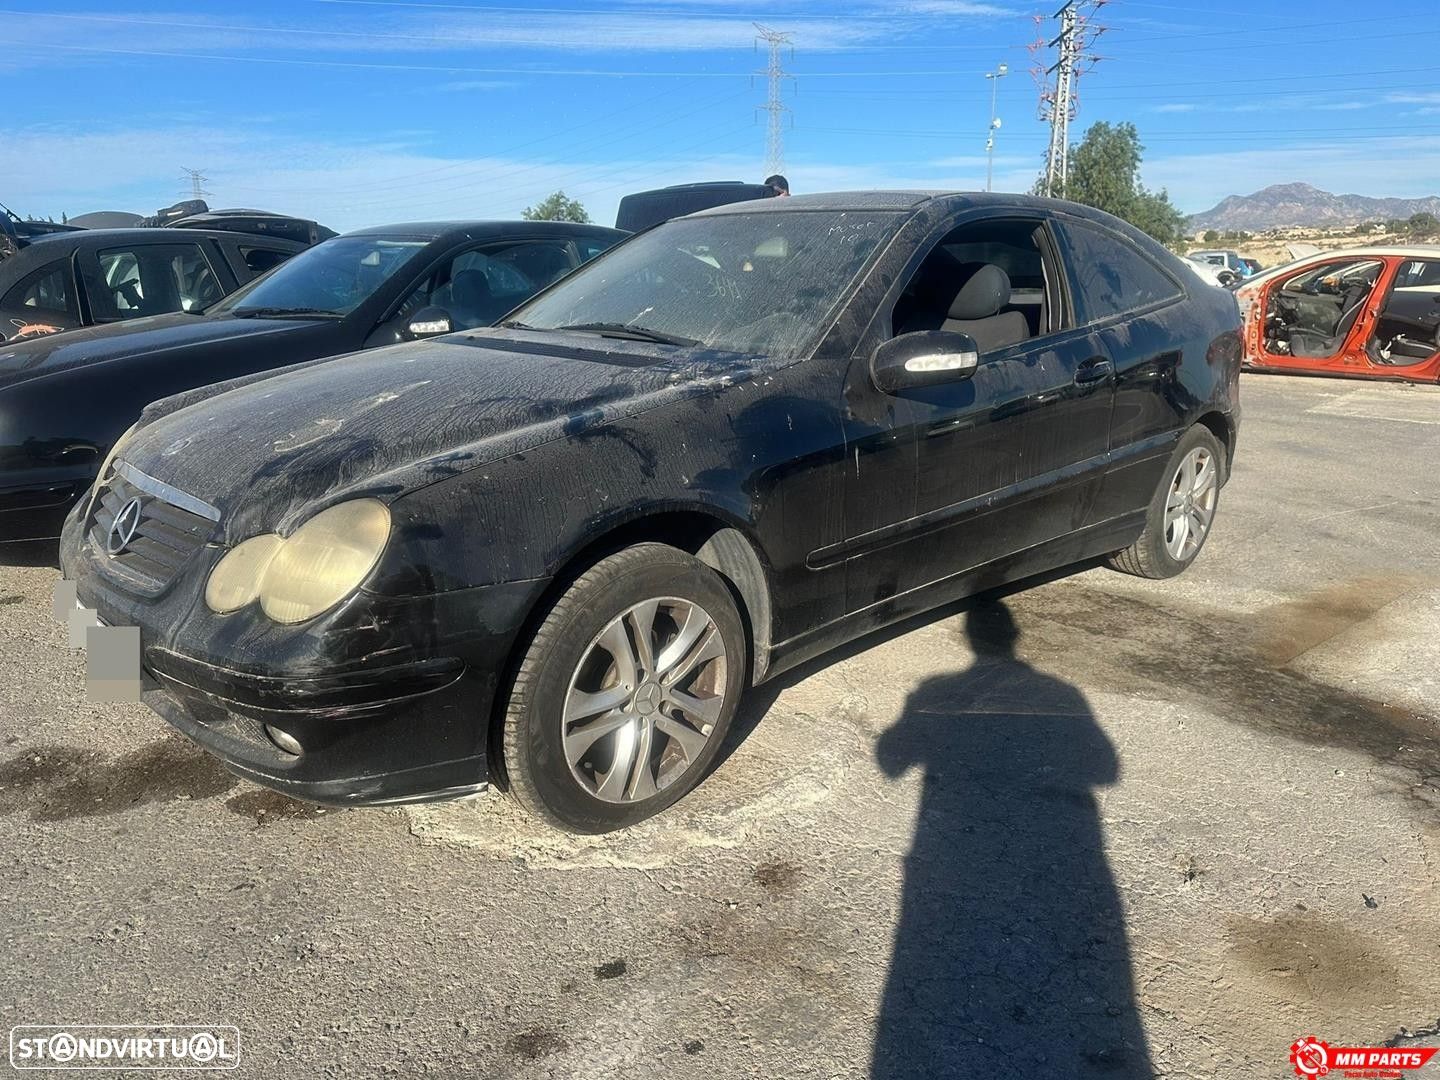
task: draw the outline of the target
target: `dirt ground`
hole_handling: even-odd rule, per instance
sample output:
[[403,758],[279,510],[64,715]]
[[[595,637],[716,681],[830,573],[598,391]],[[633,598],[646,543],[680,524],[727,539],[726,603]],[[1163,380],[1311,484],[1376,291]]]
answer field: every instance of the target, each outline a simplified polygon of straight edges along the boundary
[[1255,375],[1244,377],[1241,448],[1210,544],[1186,577],[1156,584],[1093,569],[879,637],[755,694],[728,755],[698,792],[662,817],[624,834],[577,840],[528,823],[500,796],[416,809],[319,811],[236,781],[141,708],[87,704],[81,663],[48,613],[55,572],[41,565],[0,567],[0,645],[8,686],[0,702],[0,1025],[145,1022],[236,1024],[243,1076],[632,1077],[1290,1077],[1289,1045],[1304,1034],[1336,1044],[1440,1045],[1440,500],[1440,390]]

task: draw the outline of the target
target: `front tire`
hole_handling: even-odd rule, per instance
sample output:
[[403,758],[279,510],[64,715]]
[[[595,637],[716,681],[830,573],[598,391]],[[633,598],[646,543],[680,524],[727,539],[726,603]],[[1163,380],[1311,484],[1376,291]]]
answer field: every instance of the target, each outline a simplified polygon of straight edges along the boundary
[[1165,579],[1182,573],[1197,557],[1212,528],[1227,464],[1224,448],[1212,432],[1198,423],[1183,436],[1166,466],[1163,477],[1147,509],[1144,530],[1133,545],[1108,557],[1107,564],[1115,570],[1150,579]]
[[580,576],[551,607],[530,642],[512,685],[503,722],[503,755],[511,794],[529,811],[570,832],[598,833],[626,827],[667,808],[696,786],[709,769],[730,726],[747,677],[746,637],[737,607],[723,579],[693,556],[663,544],[643,543],[606,557]]

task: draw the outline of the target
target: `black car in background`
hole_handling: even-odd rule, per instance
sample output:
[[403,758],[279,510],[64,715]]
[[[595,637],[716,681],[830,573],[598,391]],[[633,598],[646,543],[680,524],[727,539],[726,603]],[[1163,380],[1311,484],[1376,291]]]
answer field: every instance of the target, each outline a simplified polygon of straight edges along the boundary
[[181,232],[166,227],[67,231],[32,238],[19,253],[0,263],[0,343],[168,313],[200,311],[308,246],[291,239],[202,229]]
[[1123,221],[1075,204],[1020,196],[862,192],[746,202],[671,221],[634,238],[512,312],[498,327],[302,367],[255,382],[206,387],[151,406],[66,525],[60,558],[82,606],[137,648],[131,684],[160,715],[246,777],[302,798],[347,804],[446,798],[500,781],[528,808],[573,831],[598,832],[635,822],[671,804],[706,775],[746,688],[864,633],[972,593],[1097,556],[1121,570],[1155,579],[1180,573],[1198,556],[1212,526],[1237,439],[1240,322],[1234,296],[1204,284],[1174,255]]
[[[178,313],[133,319],[0,346],[0,542],[57,537],[66,512],[91,483],[109,448],[149,402],[184,390],[297,363],[488,323],[627,235],[604,227],[552,222],[451,222],[390,226],[351,233],[317,245],[201,313]],[[167,242],[197,244],[206,237],[166,228]],[[234,240],[237,249],[262,243],[257,237]],[[293,243],[266,239],[266,246]]]
[[76,231],[83,226],[47,221],[38,221],[23,219],[0,203],[0,262],[13,257],[37,238],[55,234]]
[[674,218],[724,205],[773,197],[775,189],[763,184],[751,184],[739,181],[716,181],[685,184],[633,193],[622,198],[617,209],[616,227],[629,232],[639,232]]

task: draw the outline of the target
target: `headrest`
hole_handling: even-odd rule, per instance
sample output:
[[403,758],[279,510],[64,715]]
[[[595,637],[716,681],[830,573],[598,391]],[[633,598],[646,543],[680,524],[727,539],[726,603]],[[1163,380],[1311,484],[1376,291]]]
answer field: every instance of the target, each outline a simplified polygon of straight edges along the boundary
[[985,264],[975,271],[958,293],[949,308],[948,317],[955,320],[969,321],[988,318],[996,314],[1009,302],[1011,294],[1011,283],[1005,271],[997,265]]
[[488,299],[491,294],[488,279],[482,270],[468,269],[455,274],[451,282],[451,295],[462,301],[471,301]]

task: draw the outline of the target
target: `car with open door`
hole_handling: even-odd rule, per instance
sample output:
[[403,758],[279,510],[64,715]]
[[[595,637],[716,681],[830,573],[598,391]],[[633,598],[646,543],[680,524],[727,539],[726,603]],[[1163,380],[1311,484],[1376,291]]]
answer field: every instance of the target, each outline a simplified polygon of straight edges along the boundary
[[111,454],[65,527],[61,562],[90,638],[130,641],[133,694],[239,774],[303,799],[349,805],[442,799],[501,783],[526,807],[564,828],[595,833],[628,825],[667,807],[698,783],[717,756],[745,689],[867,632],[976,592],[1097,557],[1125,572],[1159,579],[1187,569],[1209,536],[1237,441],[1239,321],[1233,294],[1206,285],[1160,245],[1118,219],[1071,203],[1011,195],[859,192],[740,203],[673,220],[629,240],[521,306],[498,325],[191,391],[151,405]]
[[[14,286],[52,305],[73,300],[76,282],[84,279],[88,295],[135,306],[101,325],[0,345],[0,542],[54,538],[74,501],[88,488],[111,445],[149,402],[184,390],[306,361],[486,324],[626,235],[603,227],[553,222],[453,222],[388,226],[351,233],[310,247],[222,300],[221,251],[231,246],[238,261],[301,248],[295,241],[237,234],[206,255],[207,233],[171,228],[140,230],[166,239],[158,249],[107,238],[79,261],[49,260]],[[162,315],[148,315],[147,304],[181,293],[202,302]],[[25,252],[26,258],[47,244],[71,243],[68,237],[37,240]]]
[[1440,246],[1356,248],[1310,256],[1240,287],[1236,294],[1245,317],[1245,367],[1258,371],[1433,383],[1440,380]]

